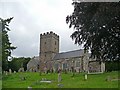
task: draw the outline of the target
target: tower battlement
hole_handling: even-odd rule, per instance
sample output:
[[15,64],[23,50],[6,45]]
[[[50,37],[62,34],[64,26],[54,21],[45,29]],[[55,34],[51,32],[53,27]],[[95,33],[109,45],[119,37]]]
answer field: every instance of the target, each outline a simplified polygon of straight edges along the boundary
[[53,59],[53,58],[56,54],[57,53],[59,52],[59,36],[51,31],[49,32],[45,32],[47,33],[40,34],[40,53],[39,51],[40,60],[41,64],[40,62],[40,67],[43,71],[45,66],[46,66],[44,62],[47,62]]
[[49,32],[45,32],[47,33],[40,34],[40,38],[44,38],[47,37],[45,38],[50,37],[56,37],[54,38],[59,39],[59,35],[56,34],[51,31]]

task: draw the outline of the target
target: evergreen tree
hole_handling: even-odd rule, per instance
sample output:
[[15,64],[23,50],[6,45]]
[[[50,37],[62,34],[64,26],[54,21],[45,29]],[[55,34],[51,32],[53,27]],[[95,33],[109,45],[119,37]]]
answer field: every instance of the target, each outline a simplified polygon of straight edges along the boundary
[[17,48],[13,46],[12,47],[12,43],[10,43],[8,33],[9,30],[10,32],[9,25],[9,24],[13,18],[9,18],[4,20],[1,18],[0,17],[0,22],[2,25],[1,24],[2,28],[2,70],[8,70],[8,57],[11,57],[11,51],[15,49]]

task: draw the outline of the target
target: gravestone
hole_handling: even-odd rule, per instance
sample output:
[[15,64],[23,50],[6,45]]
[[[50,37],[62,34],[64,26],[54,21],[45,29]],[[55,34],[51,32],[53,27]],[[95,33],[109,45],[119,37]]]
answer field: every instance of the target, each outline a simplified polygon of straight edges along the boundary
[[3,71],[4,75],[6,72],[7,71]]
[[62,81],[61,80],[61,73],[58,73],[58,82]]
[[24,68],[21,68],[17,71],[20,72],[24,72]]
[[61,88],[65,85],[62,84],[58,84],[58,87]]
[[8,75],[8,72],[6,70],[5,75]]
[[44,73],[47,74],[47,68],[45,66],[44,71]]
[[58,73],[58,82],[62,81],[61,80],[61,68],[59,66]]
[[85,74],[85,80],[87,80],[87,74]]
[[13,72],[16,73],[16,71]]
[[28,86],[28,90],[32,90],[32,87]]
[[12,72],[11,68],[10,70],[9,68],[9,74],[13,73]]
[[58,72],[58,82],[62,81],[61,80],[61,69],[59,67]]

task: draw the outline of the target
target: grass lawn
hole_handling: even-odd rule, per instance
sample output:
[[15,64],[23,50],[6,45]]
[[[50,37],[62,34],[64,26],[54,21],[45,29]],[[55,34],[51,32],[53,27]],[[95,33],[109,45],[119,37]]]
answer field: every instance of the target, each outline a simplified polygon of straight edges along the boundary
[[[84,73],[76,73],[74,77],[70,77],[72,76],[72,73],[66,74],[62,73],[62,81],[59,83],[58,82],[58,75],[57,73],[47,74],[43,74],[40,76],[38,72],[26,72],[22,73],[18,73],[14,74],[14,73],[10,75],[3,75],[3,80],[2,85],[3,83],[3,88],[28,88],[26,87],[31,86],[33,88],[58,88],[58,84],[61,84],[62,84],[62,88],[118,88],[118,80],[108,81],[106,81],[106,80],[108,76],[112,78],[118,79],[118,72],[109,72],[101,74],[89,75],[88,74],[88,78],[85,82],[84,77]],[[48,80],[52,80],[52,83],[41,83],[39,82],[43,79],[41,78],[46,78]],[[21,80],[21,77],[26,77],[26,80]]]

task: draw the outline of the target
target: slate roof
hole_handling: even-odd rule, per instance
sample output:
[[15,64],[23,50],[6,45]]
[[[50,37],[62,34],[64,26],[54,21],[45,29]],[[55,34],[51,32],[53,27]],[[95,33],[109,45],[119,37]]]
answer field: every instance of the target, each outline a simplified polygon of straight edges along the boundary
[[79,57],[83,55],[84,51],[85,50],[81,49],[79,50],[78,50],[66,52],[56,54],[54,58],[52,59],[55,60],[62,59],[75,57]]
[[38,56],[34,57],[28,62],[28,65],[36,65],[40,63],[39,58]]

